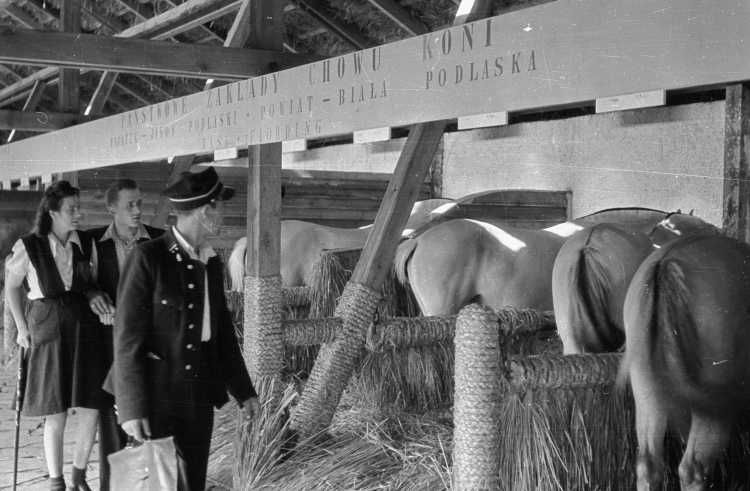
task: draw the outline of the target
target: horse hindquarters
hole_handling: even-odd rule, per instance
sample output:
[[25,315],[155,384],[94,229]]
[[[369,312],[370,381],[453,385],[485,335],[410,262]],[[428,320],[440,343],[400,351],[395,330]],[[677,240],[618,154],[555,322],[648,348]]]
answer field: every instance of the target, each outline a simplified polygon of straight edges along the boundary
[[628,290],[624,310],[624,320],[626,332],[626,352],[620,368],[619,383],[623,383],[626,378],[630,381],[635,402],[638,451],[636,465],[637,491],[655,491],[661,489],[663,472],[662,463],[663,442],[666,431],[668,415],[664,394],[654,376],[652,356],[656,325],[653,314],[655,307],[654,283],[653,279],[654,261],[648,259],[636,273]]
[[639,483],[653,482],[647,471],[654,468],[654,435],[649,433],[649,422],[661,419],[666,410],[671,420],[680,411],[687,411],[692,418],[688,445],[679,470],[683,490],[696,491],[706,489],[715,464],[727,442],[738,400],[745,391],[744,381],[749,374],[743,347],[749,343],[747,307],[750,303],[747,265],[750,261],[750,247],[735,240],[722,237],[690,237],[671,244],[650,256],[635,275],[626,299],[625,312],[627,346],[623,369],[628,371],[633,382],[639,443]]

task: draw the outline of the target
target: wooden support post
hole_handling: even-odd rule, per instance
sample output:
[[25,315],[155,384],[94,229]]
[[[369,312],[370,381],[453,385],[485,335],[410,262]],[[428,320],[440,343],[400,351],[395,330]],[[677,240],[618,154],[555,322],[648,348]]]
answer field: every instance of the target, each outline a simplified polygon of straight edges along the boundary
[[[246,362],[263,403],[270,403],[272,408],[277,404],[282,389],[281,380],[284,356],[283,333],[281,319],[280,234],[282,143],[273,143],[248,147],[247,220],[247,246],[245,286],[244,351]],[[284,27],[284,3],[272,0],[252,0],[245,11],[251,29],[246,30],[247,46],[251,48],[283,51]]]
[[[313,435],[323,431],[329,426],[362,349],[367,331],[377,307],[383,283],[394,257],[399,240],[442,138],[447,120],[413,125],[388,187],[374,224],[352,277],[340,299],[335,315],[343,319],[343,330],[333,343],[322,346],[297,410],[292,417],[291,427],[303,435]],[[456,17],[455,26],[491,16],[494,4],[493,0],[465,0]]]
[[750,174],[749,170],[750,134],[750,84],[735,84],[726,87],[724,171],[723,200],[723,231],[730,236],[750,243]]
[[[78,69],[60,69],[59,82],[59,112],[79,112],[79,77],[80,73]],[[68,33],[80,33],[81,29],[81,0],[61,0],[60,5],[60,31]]]
[[[186,156],[175,157],[173,170],[166,184],[165,189],[175,183],[182,172],[187,172],[193,164],[195,156],[193,155]],[[169,215],[170,209],[168,202],[168,198],[164,196],[160,196],[159,200],[155,209],[154,214],[149,225],[159,228],[164,228]]]

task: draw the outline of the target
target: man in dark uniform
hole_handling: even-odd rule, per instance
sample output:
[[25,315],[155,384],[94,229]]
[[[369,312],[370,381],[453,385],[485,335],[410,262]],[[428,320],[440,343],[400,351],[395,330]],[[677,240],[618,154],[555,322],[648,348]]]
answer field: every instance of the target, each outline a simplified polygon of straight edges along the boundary
[[[161,236],[165,230],[141,224],[142,197],[136,182],[130,179],[120,179],[111,183],[105,194],[105,205],[115,219],[110,225],[92,229],[88,231],[95,241],[98,258],[98,284],[111,305],[111,311],[115,312],[114,306],[120,273],[124,266],[126,258],[136,245]],[[110,471],[107,456],[124,448],[128,438],[117,424],[114,406],[114,399],[105,392],[99,418],[100,491],[108,491]],[[112,333],[113,315],[100,316],[106,351],[105,363],[107,367],[111,366],[113,359],[113,342]]]
[[125,432],[138,440],[172,436],[186,461],[190,491],[204,491],[215,406],[220,407],[228,400],[227,391],[237,400],[249,420],[255,419],[259,413],[259,403],[244,362],[225,299],[222,262],[206,241],[222,224],[224,202],[234,196],[234,189],[224,186],[212,166],[199,173],[183,173],[176,183],[164,191],[177,213],[177,224],[159,238],[136,246],[123,269],[117,292],[117,312],[114,326],[115,354],[113,379],[119,420]]

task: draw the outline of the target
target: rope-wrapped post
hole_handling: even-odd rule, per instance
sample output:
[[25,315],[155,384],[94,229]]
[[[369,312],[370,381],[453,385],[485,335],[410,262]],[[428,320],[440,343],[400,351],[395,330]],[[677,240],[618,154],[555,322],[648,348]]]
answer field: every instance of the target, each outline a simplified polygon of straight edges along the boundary
[[333,342],[322,346],[311,374],[297,409],[292,415],[291,427],[304,436],[313,435],[325,430],[329,426],[344,390],[354,369],[379,300],[380,294],[360,284],[350,283],[345,287],[334,316],[342,318],[342,325]]
[[[284,334],[282,329],[281,284],[281,276],[268,277],[262,278],[245,276],[244,321],[244,358],[256,387],[273,387],[273,393],[259,394],[262,404],[271,401],[271,408],[275,407],[280,398],[282,385],[281,381],[284,358]],[[265,378],[272,378],[276,383],[271,384],[263,384],[259,382]]]
[[499,345],[500,339],[497,314],[490,308],[473,304],[461,310],[456,321],[455,346],[454,462],[454,474],[458,491],[494,489],[498,483],[498,455],[500,441],[499,422],[500,386]]

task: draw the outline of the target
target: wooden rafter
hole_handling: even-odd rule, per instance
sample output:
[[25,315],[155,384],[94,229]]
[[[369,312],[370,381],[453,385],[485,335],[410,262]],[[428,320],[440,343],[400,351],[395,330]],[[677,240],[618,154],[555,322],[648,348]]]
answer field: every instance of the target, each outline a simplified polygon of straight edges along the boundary
[[17,6],[13,4],[9,4],[3,9],[10,17],[21,25],[25,28],[30,29],[43,29],[40,23],[30,15]]
[[242,80],[272,72],[271,63],[275,64],[275,71],[315,61],[322,58],[316,56],[274,52],[265,50],[248,50],[191,44],[152,41],[85,34],[61,33],[4,27],[0,27],[0,35],[4,41],[0,44],[0,61],[16,64],[52,66],[83,69],[108,70],[131,73],[227,80]]
[[33,8],[41,14],[51,20],[57,21],[60,17],[60,11],[50,3],[47,3],[42,0],[24,0],[25,4]]
[[[35,110],[41,101],[44,91],[46,88],[46,82],[38,81],[35,85],[26,102],[23,107],[22,111],[27,112],[31,112]],[[11,132],[7,139],[7,143],[8,142],[12,141],[15,135],[16,129],[14,128]]]
[[[173,36],[175,32],[183,32],[193,27],[182,23],[204,23],[238,9],[241,4],[241,0],[190,0],[180,6],[165,12],[147,21],[127,29],[116,35],[118,37],[138,39],[166,39]],[[37,80],[43,80],[49,83],[57,79],[59,68],[46,68],[0,91],[0,106],[6,105],[10,101],[25,97]]]
[[[208,38],[214,40],[218,41],[222,43],[224,42],[224,38],[207,26],[205,25],[197,26],[201,31],[208,35]],[[165,0],[165,2],[173,8],[180,5],[172,0]]]
[[320,23],[327,29],[357,50],[362,50],[375,45],[375,43],[361,33],[359,29],[348,25],[345,25],[331,18],[325,4],[318,0],[299,0],[299,8],[304,11]]
[[91,121],[94,118],[75,113],[58,113],[4,110],[0,110],[0,130],[10,130],[40,132],[48,132],[58,130],[70,126]]
[[127,25],[108,12],[101,8],[94,2],[84,2],[83,13],[90,18],[100,23],[104,27],[115,33],[120,32],[126,29]]
[[411,13],[394,0],[370,0],[368,1],[386,15],[412,36],[418,36],[429,32],[421,23],[413,19]]

